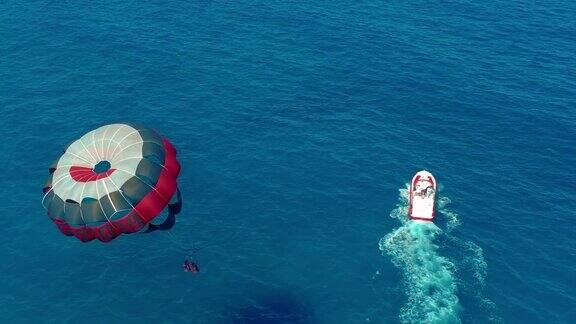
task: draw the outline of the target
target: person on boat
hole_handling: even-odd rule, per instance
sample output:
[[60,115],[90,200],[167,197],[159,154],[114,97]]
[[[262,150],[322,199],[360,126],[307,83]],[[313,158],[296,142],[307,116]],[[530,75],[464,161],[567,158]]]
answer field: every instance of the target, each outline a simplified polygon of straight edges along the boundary
[[418,184],[420,185],[417,185],[415,193],[415,196],[422,197],[426,197],[426,193],[428,188],[423,186],[423,185]]
[[195,262],[190,260],[191,259],[186,259],[183,264],[183,268],[184,272],[186,272],[199,273],[200,271],[198,266]]

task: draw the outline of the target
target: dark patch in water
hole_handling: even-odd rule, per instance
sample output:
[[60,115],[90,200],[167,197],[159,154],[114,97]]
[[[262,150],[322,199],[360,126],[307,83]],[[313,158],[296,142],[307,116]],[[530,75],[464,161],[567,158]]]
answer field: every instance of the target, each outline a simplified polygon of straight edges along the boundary
[[258,324],[262,323],[285,324],[289,323],[306,324],[316,323],[313,312],[309,304],[298,296],[291,292],[280,289],[274,289],[270,290],[254,290],[246,295],[245,302],[237,308],[232,310],[230,316],[230,322],[237,324]]

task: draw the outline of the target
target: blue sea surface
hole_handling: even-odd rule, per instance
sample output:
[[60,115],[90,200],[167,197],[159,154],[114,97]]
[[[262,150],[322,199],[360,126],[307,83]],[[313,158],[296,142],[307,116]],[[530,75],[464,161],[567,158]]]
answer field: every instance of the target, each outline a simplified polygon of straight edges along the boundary
[[[459,323],[576,323],[576,197],[576,1],[451,1],[432,3],[409,1],[129,1],[5,0],[0,3],[0,113],[2,166],[0,170],[2,206],[0,249],[0,323]],[[60,233],[41,208],[42,186],[50,166],[65,145],[98,126],[124,121],[152,126],[175,143],[183,169],[178,181],[185,203],[172,232],[124,235],[109,243],[84,243]],[[440,183],[437,224],[417,225],[406,220],[406,186],[416,171],[430,170]],[[198,246],[199,275],[182,272],[183,249]]]

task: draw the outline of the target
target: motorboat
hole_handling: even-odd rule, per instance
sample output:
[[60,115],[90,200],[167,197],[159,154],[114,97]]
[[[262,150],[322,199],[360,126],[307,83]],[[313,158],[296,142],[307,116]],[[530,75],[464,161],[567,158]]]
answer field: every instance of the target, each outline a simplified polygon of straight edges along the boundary
[[410,219],[424,221],[433,221],[435,216],[435,200],[437,185],[435,178],[430,172],[424,170],[416,173],[412,179],[410,186],[410,201],[408,214]]

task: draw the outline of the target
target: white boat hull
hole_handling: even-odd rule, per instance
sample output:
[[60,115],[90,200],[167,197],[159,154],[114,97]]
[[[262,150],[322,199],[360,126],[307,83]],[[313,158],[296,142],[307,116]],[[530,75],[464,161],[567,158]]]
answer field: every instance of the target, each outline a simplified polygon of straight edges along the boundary
[[410,185],[410,195],[409,218],[413,220],[429,221],[433,221],[435,216],[435,199],[437,187],[436,181],[432,174],[426,171],[419,171],[413,178]]

